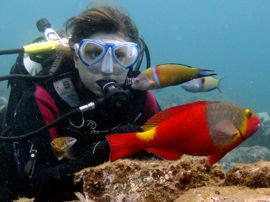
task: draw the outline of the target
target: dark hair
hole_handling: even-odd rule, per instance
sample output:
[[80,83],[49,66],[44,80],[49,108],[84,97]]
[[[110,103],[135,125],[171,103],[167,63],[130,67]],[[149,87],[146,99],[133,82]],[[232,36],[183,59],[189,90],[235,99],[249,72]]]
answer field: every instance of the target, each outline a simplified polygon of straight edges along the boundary
[[72,35],[69,41],[71,46],[75,43],[79,42],[83,39],[98,32],[113,33],[122,33],[126,37],[128,37],[131,41],[135,42],[139,42],[139,36],[137,28],[130,17],[126,13],[115,7],[103,6],[98,6],[100,7],[91,8],[85,11],[78,16],[75,16],[69,19],[66,23],[66,30]]

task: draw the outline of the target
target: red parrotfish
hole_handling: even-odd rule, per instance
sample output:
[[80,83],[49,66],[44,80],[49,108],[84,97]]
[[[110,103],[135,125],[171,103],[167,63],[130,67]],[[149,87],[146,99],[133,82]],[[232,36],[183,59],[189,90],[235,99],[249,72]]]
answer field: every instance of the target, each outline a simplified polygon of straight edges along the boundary
[[199,101],[169,108],[155,115],[147,121],[143,127],[143,132],[119,134],[111,134],[106,137],[111,149],[110,160],[113,161],[141,151],[146,150],[168,160],[174,160],[179,158],[184,154],[199,156],[208,156],[208,161],[210,165],[214,164],[230,151],[256,132],[259,127],[259,118],[249,109],[245,109],[240,106],[225,102],[217,101]]
[[196,78],[207,76],[215,75],[214,71],[212,70],[205,69],[193,67],[187,65],[179,64],[160,64],[162,65],[157,65],[153,67],[148,68],[137,76],[132,82],[131,88],[138,90],[147,90],[163,88],[169,86],[178,85],[193,79]]

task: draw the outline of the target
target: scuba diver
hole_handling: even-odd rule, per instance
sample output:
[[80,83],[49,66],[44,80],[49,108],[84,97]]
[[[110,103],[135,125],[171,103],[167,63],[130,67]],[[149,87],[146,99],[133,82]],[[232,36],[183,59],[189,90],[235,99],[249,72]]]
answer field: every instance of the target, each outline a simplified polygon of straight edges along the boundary
[[[20,84],[20,79],[14,79],[9,82],[12,87],[16,86],[19,92],[11,92],[6,114],[2,137],[9,138],[13,141],[0,141],[1,146],[5,152],[1,152],[1,160],[5,166],[0,167],[1,176],[0,201],[9,201],[19,196],[34,197],[36,201],[57,201],[74,199],[74,192],[78,187],[73,186],[73,173],[90,166],[95,166],[108,160],[110,149],[105,139],[106,134],[139,131],[144,122],[160,110],[158,103],[150,91],[139,91],[129,88],[128,79],[136,77],[139,73],[139,68],[142,62],[146,44],[139,37],[138,31],[132,20],[126,13],[115,7],[99,6],[88,9],[79,15],[69,19],[66,23],[68,42],[71,52],[64,54],[58,52],[50,53],[41,53],[29,56],[21,53],[11,71],[11,74],[24,67],[20,73],[24,73],[29,65],[33,71],[33,75],[41,76],[53,72],[53,76],[46,77],[46,79],[30,80]],[[46,130],[37,130],[45,127],[65,114],[69,115]],[[85,108],[79,106],[86,106],[92,110],[74,111],[68,114],[71,110]],[[49,70],[43,67],[55,67],[54,62],[58,61],[59,68]],[[28,133],[32,134],[25,138],[11,139]],[[94,103],[94,107],[87,103]],[[38,131],[33,135],[32,131]]]

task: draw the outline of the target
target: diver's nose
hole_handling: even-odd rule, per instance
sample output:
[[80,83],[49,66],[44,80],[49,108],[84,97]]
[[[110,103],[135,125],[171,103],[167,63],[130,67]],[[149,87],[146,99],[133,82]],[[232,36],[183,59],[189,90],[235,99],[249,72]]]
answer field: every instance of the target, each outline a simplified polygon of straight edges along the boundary
[[102,61],[101,67],[101,71],[104,73],[113,73],[113,63],[112,52],[111,48],[109,48],[104,57]]

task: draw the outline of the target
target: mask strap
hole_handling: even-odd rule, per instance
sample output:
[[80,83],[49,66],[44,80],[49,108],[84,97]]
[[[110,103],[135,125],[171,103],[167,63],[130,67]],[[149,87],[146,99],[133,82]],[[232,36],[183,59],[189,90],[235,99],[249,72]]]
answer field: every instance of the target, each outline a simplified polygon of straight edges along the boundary
[[137,62],[135,67],[134,70],[137,71],[139,70],[143,60],[144,54],[146,55],[146,68],[149,68],[151,65],[151,60],[150,53],[148,47],[142,38],[139,38],[139,42],[140,50],[141,50],[139,55],[138,62]]

